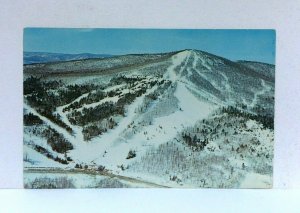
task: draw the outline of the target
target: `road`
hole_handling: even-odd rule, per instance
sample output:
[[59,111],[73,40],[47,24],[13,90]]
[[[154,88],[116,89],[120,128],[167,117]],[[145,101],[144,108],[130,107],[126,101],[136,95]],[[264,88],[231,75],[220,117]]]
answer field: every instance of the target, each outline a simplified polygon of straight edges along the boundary
[[88,169],[87,170],[81,169],[68,169],[68,170],[56,168],[25,168],[23,173],[37,173],[42,174],[40,173],[50,174],[48,173],[55,174],[77,174],[96,175],[105,176],[111,178],[116,178],[123,181],[133,184],[142,184],[150,188],[170,188],[170,187],[162,185],[147,181],[134,178],[120,175],[111,173],[112,172],[106,171],[102,171],[102,172],[94,170]]

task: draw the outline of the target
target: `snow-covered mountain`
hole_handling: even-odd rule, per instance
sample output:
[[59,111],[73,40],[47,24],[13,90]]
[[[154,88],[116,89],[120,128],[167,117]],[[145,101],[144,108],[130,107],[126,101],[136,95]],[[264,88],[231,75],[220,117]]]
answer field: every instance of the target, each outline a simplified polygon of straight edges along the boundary
[[[26,187],[33,188],[32,181],[41,176],[51,168],[56,171],[55,177],[72,173],[73,181],[71,187],[122,187],[138,186],[143,187],[155,186],[178,187],[272,187],[273,132],[275,67],[267,64],[244,61],[235,62],[198,50],[184,50],[172,53],[127,55],[106,58],[42,64],[24,65],[24,152],[25,182]],[[91,181],[89,175],[96,175],[99,179]],[[79,173],[83,177],[75,176],[74,172]],[[80,178],[86,179],[85,184]],[[115,181],[108,180],[113,177]]]
[[51,62],[66,61],[80,60],[84,59],[95,58],[103,58],[112,57],[112,55],[106,54],[93,54],[89,53],[71,54],[57,53],[37,52],[24,52],[23,61],[24,64],[28,64],[45,63]]

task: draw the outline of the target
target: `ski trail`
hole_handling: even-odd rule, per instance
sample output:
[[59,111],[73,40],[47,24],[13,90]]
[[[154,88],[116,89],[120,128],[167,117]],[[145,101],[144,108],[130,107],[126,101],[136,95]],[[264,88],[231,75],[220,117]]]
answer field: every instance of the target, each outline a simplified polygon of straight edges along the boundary
[[137,107],[141,104],[145,96],[153,92],[157,89],[157,86],[153,86],[151,89],[147,90],[148,91],[141,96],[135,99],[135,101],[127,107],[126,117],[121,120],[121,121],[115,129],[111,129],[113,130],[108,134],[104,135],[99,139],[95,138],[96,139],[95,141],[101,140],[101,141],[105,140],[109,140],[113,142],[117,140],[115,139],[118,139],[120,134],[121,134],[128,125],[134,121],[134,119],[133,119],[136,114],[135,111]]
[[243,104],[247,106],[248,104],[246,100],[244,99],[246,98],[242,98],[242,100]]
[[207,66],[207,62],[205,60],[205,58],[204,60],[201,56],[197,58],[201,59],[200,60],[203,67],[204,66],[207,70],[211,70],[211,68],[208,64]]
[[228,99],[227,102],[228,100],[229,105],[234,103],[233,98],[231,96],[232,89],[230,85],[228,76],[227,76],[221,71],[219,71],[220,74],[224,79],[225,80],[223,84],[224,85],[226,90],[226,94]]
[[192,65],[193,69],[197,70],[196,69],[197,63],[199,61],[196,60],[197,56],[197,54],[195,53],[193,53],[193,60],[194,58]]
[[[164,77],[166,77],[166,75],[168,75],[170,80],[174,83],[179,79],[179,74],[181,74],[186,66],[188,60],[187,60],[190,53],[188,52],[190,51],[184,51],[172,56],[172,65],[168,68],[166,73],[165,73]],[[175,69],[176,67],[180,66],[180,65],[185,59],[185,64],[181,68],[178,75],[176,74]]]
[[184,66],[186,67],[188,62],[191,58],[192,56],[192,68],[190,67],[187,68],[188,73],[187,76],[190,77],[193,75],[193,70],[192,70],[195,66],[196,68],[196,65],[195,54],[190,52],[186,60],[186,62]]
[[[84,141],[84,138],[82,132],[82,127],[75,125],[71,124],[67,116],[68,112],[63,112],[64,109],[72,104],[76,102],[78,102],[82,99],[86,97],[90,94],[94,93],[97,90],[93,90],[93,91],[86,93],[80,96],[73,101],[65,105],[57,107],[55,112],[61,117],[61,120],[73,129],[74,135],[76,139],[76,144],[77,144]],[[117,101],[115,97],[110,98],[112,97],[101,100],[101,101],[89,104],[86,104],[75,110],[80,111],[85,107],[85,108],[94,107],[97,105],[101,104],[108,101],[112,101],[116,102]],[[121,87],[125,85],[116,85],[118,86],[111,87],[106,90],[106,92],[108,92],[114,89]]]
[[105,90],[104,88],[104,92],[109,92],[113,90],[115,90],[121,88],[125,86],[125,84],[119,84],[121,85],[117,85],[110,87],[106,88]]
[[94,91],[91,91],[87,93],[83,94],[77,98],[73,101],[61,107],[65,107],[63,108],[67,107],[72,104],[79,101],[83,98],[87,97],[88,95],[93,93],[97,91],[96,90],[92,90]]
[[94,93],[97,90],[91,90],[93,91],[83,94],[77,98],[73,101],[65,105],[57,107],[55,112],[60,116],[62,121],[66,124],[71,127],[74,133],[73,145],[78,146],[78,144],[84,141],[83,139],[84,139],[82,132],[82,127],[77,126],[70,123],[69,119],[67,117],[67,112],[63,112],[64,109],[72,104],[76,102],[78,102],[82,99],[86,97],[90,94]]
[[80,111],[81,112],[84,108],[88,109],[89,108],[93,108],[104,103],[109,102],[114,102],[114,103],[118,101],[119,99],[119,98],[115,96],[113,97],[107,97],[97,102],[94,102],[89,104],[85,104],[81,107],[76,109],[76,111]]
[[74,137],[70,135],[70,133],[66,130],[58,125],[51,121],[47,118],[39,113],[34,109],[28,105],[29,104],[24,103],[24,108],[33,114],[37,116],[44,122],[52,128],[54,129],[61,134],[74,145]]
[[56,112],[59,116],[60,115],[62,121],[72,128],[74,135],[74,136],[76,139],[76,144],[80,143],[81,140],[82,142],[84,138],[82,132],[82,128],[78,126],[74,125],[70,123],[68,117],[67,119],[67,114],[63,112],[64,107],[66,107],[66,105],[62,106],[56,108]]
[[[209,102],[216,104],[214,105],[219,105],[220,100],[216,98],[216,97],[212,95],[208,92],[202,89],[197,87],[186,82],[182,81],[183,85],[184,83],[187,89],[192,91],[197,94],[204,99],[208,99],[205,101],[211,101]],[[199,90],[201,89],[201,91]]]
[[[196,97],[187,89],[185,84],[178,82],[174,96],[179,100],[178,107],[182,110],[179,110],[169,115],[160,117],[153,119],[153,124],[146,127],[147,135],[152,136],[146,140],[142,130],[133,136],[130,140],[130,144],[135,147],[141,152],[146,150],[137,148],[146,145],[157,146],[163,143],[165,143],[173,139],[185,126],[189,126],[194,125],[195,122],[204,118],[210,114],[215,108],[215,105],[200,100]],[[196,116],[195,117],[195,112],[198,112]],[[157,129],[162,131],[158,132]],[[140,152],[138,156],[141,156]]]
[[[219,85],[215,83],[216,82],[212,80],[214,79],[209,79],[206,75],[199,70],[198,70],[196,66],[197,66],[197,62],[199,61],[199,57],[203,66],[203,62],[204,64],[203,59],[194,52],[192,53],[193,59],[192,68],[187,69],[189,70],[191,69],[194,71],[202,78],[207,81],[210,82],[213,87],[218,90],[222,91],[223,89],[219,87]],[[208,96],[212,98],[209,99],[213,100],[213,102],[217,103],[221,101],[222,100],[220,100],[214,96],[211,95],[211,94],[200,88],[199,88],[195,85],[190,85],[192,84],[185,81],[183,81],[189,89],[193,90],[193,91],[201,96],[203,96],[204,95],[200,93],[199,90],[200,89]]]
[[[110,130],[104,134],[100,136],[93,138],[91,141],[78,144],[79,148],[70,151],[69,155],[74,159],[79,161],[88,163],[93,162],[98,162],[97,160],[102,156],[105,151],[108,151],[107,156],[110,155],[110,157],[106,157],[105,159],[101,159],[100,163],[103,165],[110,166],[111,168],[115,168],[118,162],[125,160],[124,153],[125,149],[128,144],[126,140],[121,136],[122,132],[126,129],[128,125],[132,123],[136,114],[135,111],[137,107],[141,104],[145,96],[151,93],[157,89],[157,85],[155,85],[140,97],[136,98],[134,102],[127,107],[127,111],[125,116],[118,124],[115,128]],[[126,154],[129,152],[127,150]]]
[[[188,72],[188,77],[189,77],[193,74],[193,70],[197,72],[200,76],[204,77],[202,73],[200,72],[199,71],[196,67],[197,67],[197,63],[199,59],[200,58],[202,60],[202,58],[201,57],[196,57],[199,56],[194,52],[192,52],[188,57],[188,61],[192,56],[192,68],[188,67],[190,68],[187,68]],[[203,61],[202,61],[201,62],[204,67],[203,62]],[[186,67],[186,64],[185,65]]]
[[258,101],[258,96],[265,94],[266,92],[270,90],[270,88],[266,85],[264,80],[261,79],[261,83],[262,89],[254,94],[254,97],[252,101],[249,106],[252,108],[256,106]]
[[[196,93],[200,96],[203,97],[203,93],[204,93],[208,96],[210,96],[213,103],[216,103],[220,101],[218,100],[216,100],[216,98],[204,90],[200,93],[199,88],[194,85],[189,83],[185,80],[187,78],[181,79],[180,80],[180,75],[186,67],[187,65],[188,60],[193,56],[194,57],[193,62],[193,70],[194,70],[202,77],[207,80],[203,75],[203,74],[199,72],[196,68],[197,61],[196,58],[198,58],[196,54],[196,53],[187,50],[177,54],[172,57],[172,64],[168,69],[165,75],[169,75],[169,77],[172,81],[173,83],[176,82],[185,84],[186,88],[191,90]],[[179,66],[181,65],[183,61],[185,61],[184,65],[180,68],[179,74],[177,75],[174,70]],[[202,63],[204,63],[203,60]],[[189,93],[191,92],[189,91],[188,91]],[[189,73],[190,74],[191,70]]]

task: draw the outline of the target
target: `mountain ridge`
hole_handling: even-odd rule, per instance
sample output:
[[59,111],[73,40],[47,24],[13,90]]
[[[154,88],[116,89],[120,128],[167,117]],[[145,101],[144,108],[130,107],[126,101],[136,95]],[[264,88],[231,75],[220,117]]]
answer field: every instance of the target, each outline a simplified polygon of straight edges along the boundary
[[67,53],[61,53],[41,52],[34,52],[24,51],[23,54],[23,61],[24,65],[29,64],[36,64],[53,62],[66,61],[72,61],[84,59],[93,58],[103,58],[112,57],[113,55],[107,54],[103,54],[83,53],[73,53],[75,54]]
[[[248,71],[254,71],[250,67],[245,65],[244,62],[235,62],[230,60],[204,51],[191,49],[185,49],[183,50],[165,53],[149,54],[129,54],[116,56],[112,56],[108,58],[88,58],[79,60],[65,61],[57,61],[45,63],[29,64],[24,64],[24,72],[41,72],[40,70],[44,70],[43,72],[52,73],[50,72],[59,73],[59,66],[64,67],[60,70],[63,70],[66,74],[65,70],[68,69],[73,72],[80,72],[83,70],[102,70],[101,66],[96,64],[93,68],[89,67],[89,63],[98,62],[104,64],[107,60],[109,64],[110,63],[114,63],[113,60],[117,61],[118,59],[122,60],[122,58],[127,58],[131,57],[132,62],[124,65],[124,63],[120,65],[117,64],[115,68],[125,67],[129,65],[133,65],[134,66],[139,65],[143,65],[144,62],[148,62],[150,63],[155,62],[156,58],[159,62],[161,58],[167,58],[179,53],[186,51],[199,53],[212,58],[220,60],[225,64],[236,66],[242,65],[243,69],[248,69]],[[151,56],[153,56],[153,60],[144,60],[142,62],[136,61],[139,57],[142,58],[147,56],[151,59]],[[70,67],[75,65],[75,63],[80,63],[80,68],[76,69],[76,66],[73,68]],[[103,67],[103,69],[114,69],[114,64],[110,67]],[[259,62],[250,62],[256,64],[266,64]],[[255,72],[258,74],[263,74],[259,72],[259,73]],[[58,67],[53,69],[52,67]],[[271,76],[265,76],[267,78]],[[246,63],[250,63],[249,61]]]
[[[264,62],[257,61],[243,60],[235,60],[237,61],[227,59],[223,56],[219,56],[215,54],[210,53],[206,51],[195,49],[181,49],[183,50],[178,50],[169,52],[153,53],[136,53],[120,54],[116,55],[110,54],[90,53],[86,52],[87,53],[66,53],[46,52],[27,51],[23,51],[24,65],[35,64],[45,63],[54,62],[66,62],[72,60],[72,61],[86,59],[92,59],[123,56],[128,55],[148,55],[175,53],[174,54],[184,51],[197,51],[214,56],[214,57],[218,57],[224,60],[228,60],[230,61],[239,63],[240,62],[247,62],[258,63],[275,66],[276,65]],[[56,56],[65,55],[69,56],[72,58],[73,55],[74,59],[67,59],[69,60],[61,59],[55,60],[45,59],[45,61],[38,61],[27,59],[25,59],[32,56],[32,55],[36,56],[45,55],[52,55]],[[75,58],[79,56],[82,56],[82,58]]]

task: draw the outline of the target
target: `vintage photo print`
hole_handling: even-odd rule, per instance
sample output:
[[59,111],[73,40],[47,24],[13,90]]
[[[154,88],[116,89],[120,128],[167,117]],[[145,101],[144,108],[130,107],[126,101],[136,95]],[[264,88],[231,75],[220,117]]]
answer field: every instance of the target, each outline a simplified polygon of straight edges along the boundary
[[23,105],[23,147],[24,187],[37,189],[44,188],[125,188],[136,187],[191,188],[271,188],[273,172],[275,64],[275,31],[270,29],[250,30],[166,29],[136,29],[24,28],[23,79],[24,98]]

